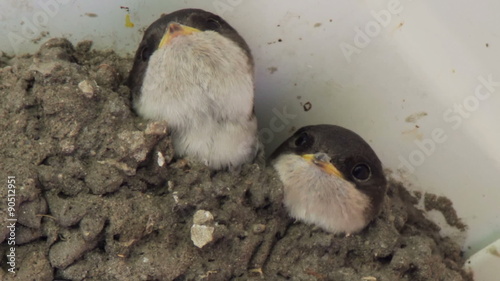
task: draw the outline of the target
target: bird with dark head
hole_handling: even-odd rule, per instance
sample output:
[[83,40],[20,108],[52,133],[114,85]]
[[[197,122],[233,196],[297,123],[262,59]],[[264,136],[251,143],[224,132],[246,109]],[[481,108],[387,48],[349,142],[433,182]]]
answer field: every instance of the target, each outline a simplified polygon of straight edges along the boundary
[[357,134],[347,129],[332,125],[304,126],[278,147],[271,157],[272,163],[284,185],[284,204],[291,216],[299,220],[316,225],[331,233],[344,233],[349,234],[358,232],[365,228],[379,213],[386,193],[387,183],[380,160],[370,146]]
[[257,121],[253,111],[254,93],[253,75],[254,63],[249,47],[236,30],[220,17],[209,12],[197,9],[184,9],[164,15],[147,28],[134,58],[134,64],[129,75],[128,85],[131,89],[135,111],[145,119],[164,120],[168,122],[177,156],[200,161],[215,170],[237,167],[244,163],[251,162],[257,153]]

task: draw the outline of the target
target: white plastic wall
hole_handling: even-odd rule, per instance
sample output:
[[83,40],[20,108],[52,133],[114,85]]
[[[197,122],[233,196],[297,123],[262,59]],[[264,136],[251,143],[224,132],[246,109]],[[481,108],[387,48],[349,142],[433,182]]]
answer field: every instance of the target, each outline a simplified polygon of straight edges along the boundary
[[[362,1],[318,0],[314,1],[260,0],[188,0],[180,1],[150,0],[94,1],[64,0],[0,0],[0,50],[12,55],[36,51],[46,38],[64,36],[75,42],[86,39],[94,40],[94,48],[111,48],[121,53],[133,53],[142,36],[142,31],[161,14],[187,7],[203,8],[221,15],[241,33],[252,49],[256,64],[256,112],[259,118],[262,136],[270,151],[295,129],[307,124],[328,123],[342,125],[359,133],[374,147],[386,167],[413,189],[448,196],[469,228],[463,244],[468,256],[500,238],[500,62],[500,16],[500,2],[493,0],[479,1],[384,0]],[[128,7],[133,27],[126,27],[126,12]]]

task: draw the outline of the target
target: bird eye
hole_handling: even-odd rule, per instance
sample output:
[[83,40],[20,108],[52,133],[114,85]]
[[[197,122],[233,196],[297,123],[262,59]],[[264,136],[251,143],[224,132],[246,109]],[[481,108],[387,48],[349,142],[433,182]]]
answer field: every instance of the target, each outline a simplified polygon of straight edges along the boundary
[[369,166],[363,163],[355,165],[351,172],[352,176],[357,180],[361,181],[365,181],[369,179],[371,176],[371,171]]
[[207,29],[210,30],[215,30],[220,28],[221,26],[221,25],[217,20],[213,18],[208,18],[206,24],[207,22]]
[[149,47],[145,46],[144,46],[141,51],[141,58],[143,61],[147,61],[151,55],[152,53],[151,49]]
[[295,146],[299,147],[303,147],[307,145],[310,141],[310,136],[306,133],[301,133],[297,138],[295,141]]

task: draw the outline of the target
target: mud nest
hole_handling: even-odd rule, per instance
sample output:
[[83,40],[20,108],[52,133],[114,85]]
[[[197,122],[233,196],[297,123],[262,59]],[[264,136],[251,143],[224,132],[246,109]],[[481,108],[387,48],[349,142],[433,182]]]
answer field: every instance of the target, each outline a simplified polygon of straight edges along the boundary
[[400,184],[391,182],[381,215],[361,233],[347,237],[335,236],[290,219],[282,205],[282,187],[273,169],[256,163],[246,165],[238,172],[211,172],[202,165],[174,157],[167,124],[162,122],[150,122],[137,117],[131,109],[129,89],[123,84],[132,63],[131,59],[120,57],[110,51],[91,51],[91,42],[82,42],[74,46],[65,39],[50,39],[35,55],[0,58],[0,135],[1,180],[15,176],[16,196],[15,266],[12,273],[5,257],[10,251],[7,208],[7,188],[1,187],[0,222],[1,280],[252,280],[454,280],[473,280],[461,270],[464,261],[459,245],[439,235],[439,227],[424,217],[424,213],[415,207],[417,200]]

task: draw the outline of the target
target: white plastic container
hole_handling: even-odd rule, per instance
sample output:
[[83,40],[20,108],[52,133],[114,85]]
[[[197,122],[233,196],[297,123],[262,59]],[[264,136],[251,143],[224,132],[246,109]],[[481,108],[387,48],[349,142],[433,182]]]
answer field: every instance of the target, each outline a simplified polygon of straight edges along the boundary
[[[500,238],[500,96],[500,38],[498,34],[500,2],[492,0],[477,2],[444,0],[440,1],[420,0],[329,1],[325,0],[307,1],[221,0],[147,1],[1,0],[0,5],[0,50],[8,54],[22,54],[36,51],[46,38],[63,36],[75,43],[87,39],[94,40],[94,48],[111,48],[123,54],[135,51],[144,29],[162,13],[190,7],[201,8],[221,15],[242,34],[252,49],[256,65],[256,112],[259,119],[261,136],[268,146],[268,153],[297,128],[308,124],[329,123],[341,125],[358,132],[374,147],[386,167],[410,189],[444,195],[451,199],[459,215],[469,227],[465,238],[453,229],[445,229],[445,234],[453,236],[463,244],[466,255],[470,256]],[[496,280],[500,274],[498,266],[485,273],[484,268],[496,255],[482,255],[483,251],[472,258],[471,267],[483,273],[476,274],[477,280]]]

